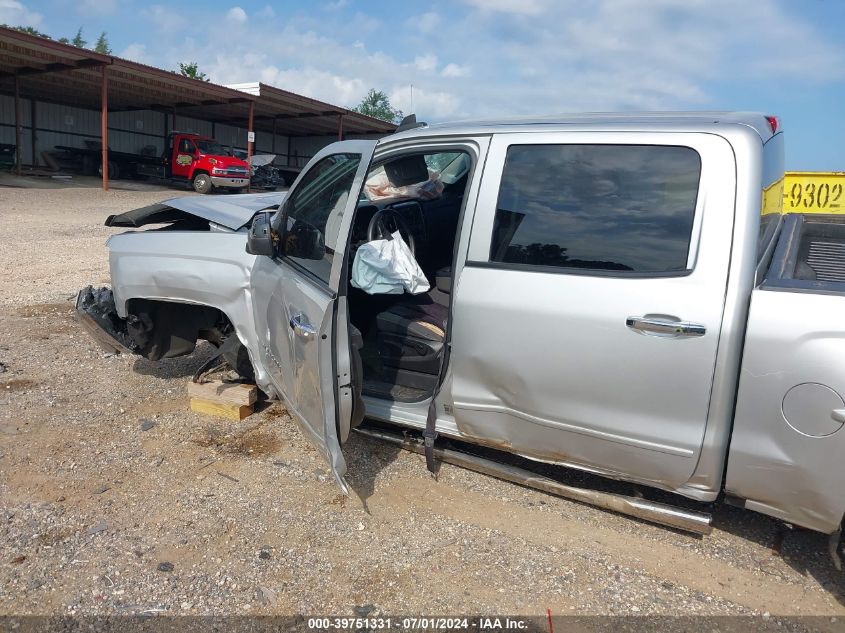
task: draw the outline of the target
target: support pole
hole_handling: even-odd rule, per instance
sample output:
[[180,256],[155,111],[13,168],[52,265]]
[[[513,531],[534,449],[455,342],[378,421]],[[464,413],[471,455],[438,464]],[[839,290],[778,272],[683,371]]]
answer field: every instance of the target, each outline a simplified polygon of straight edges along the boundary
[[338,118],[338,141],[342,141],[343,139],[343,114],[341,114]]
[[16,173],[19,177],[22,173],[22,134],[21,111],[19,78],[17,74],[14,77],[14,99],[15,121],[15,128],[16,148],[15,152],[16,168]]
[[249,136],[255,132],[253,132],[254,106],[254,101],[249,101],[248,128],[247,156],[248,170],[247,176],[248,180],[247,191],[251,192],[251,158],[253,154],[253,142],[249,140]]
[[36,149],[37,140],[36,131],[36,101],[34,98],[30,100],[30,111],[31,133],[31,163],[33,167],[37,167],[38,163]]
[[271,153],[276,154],[276,145],[277,123],[277,117],[274,117],[273,120],[272,138],[271,145]]
[[107,65],[101,65],[101,71],[102,75],[101,80],[101,149],[102,153],[101,157],[102,165],[102,187],[104,191],[109,191],[109,181],[108,168],[109,164],[108,155],[108,82]]

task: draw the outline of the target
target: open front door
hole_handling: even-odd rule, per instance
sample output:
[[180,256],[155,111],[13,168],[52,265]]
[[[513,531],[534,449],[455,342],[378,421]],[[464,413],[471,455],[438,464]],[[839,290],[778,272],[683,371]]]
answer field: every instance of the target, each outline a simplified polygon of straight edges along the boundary
[[274,228],[281,236],[282,254],[276,258],[258,257],[252,271],[253,302],[262,362],[293,417],[327,460],[340,486],[346,491],[344,479],[346,464],[339,445],[348,433],[353,408],[351,383],[352,369],[344,298],[337,295],[352,218],[376,142],[355,140],[335,143],[324,149],[312,159],[297,179],[274,219]]

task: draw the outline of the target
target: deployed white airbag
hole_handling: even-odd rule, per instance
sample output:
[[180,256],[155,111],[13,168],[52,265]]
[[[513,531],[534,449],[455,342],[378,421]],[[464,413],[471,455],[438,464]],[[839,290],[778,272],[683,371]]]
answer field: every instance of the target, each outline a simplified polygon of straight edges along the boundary
[[370,294],[402,294],[405,290],[411,294],[420,294],[429,290],[430,285],[409,248],[398,232],[394,232],[391,239],[374,240],[364,244],[358,248],[353,262],[351,282],[354,287],[361,289]]

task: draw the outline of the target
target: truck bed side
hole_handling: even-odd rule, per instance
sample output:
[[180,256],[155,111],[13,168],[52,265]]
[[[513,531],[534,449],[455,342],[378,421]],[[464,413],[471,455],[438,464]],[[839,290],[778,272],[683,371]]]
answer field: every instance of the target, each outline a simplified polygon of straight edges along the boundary
[[733,496],[740,505],[809,528],[831,534],[839,528],[845,509],[845,433],[842,429],[845,418],[845,216],[816,216],[786,215],[770,267],[762,283],[752,293],[726,481],[726,493]]

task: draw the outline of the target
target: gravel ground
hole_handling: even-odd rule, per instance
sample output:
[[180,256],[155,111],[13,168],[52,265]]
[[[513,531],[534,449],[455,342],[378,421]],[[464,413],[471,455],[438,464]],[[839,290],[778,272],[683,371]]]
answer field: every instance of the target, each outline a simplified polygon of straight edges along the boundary
[[437,482],[428,476],[422,457],[355,436],[346,447],[353,496],[341,496],[327,470],[280,404],[272,403],[238,424],[190,413],[184,383],[210,350],[202,345],[192,357],[154,363],[139,358],[104,354],[73,320],[71,298],[83,284],[108,282],[105,215],[159,201],[181,192],[0,188],[0,263],[4,287],[0,303],[0,601],[0,614],[96,615],[101,614],[437,614],[482,613],[640,615],[845,615],[845,583],[826,555],[826,537],[735,508],[716,507],[713,535],[698,538],[605,512],[445,465]]

